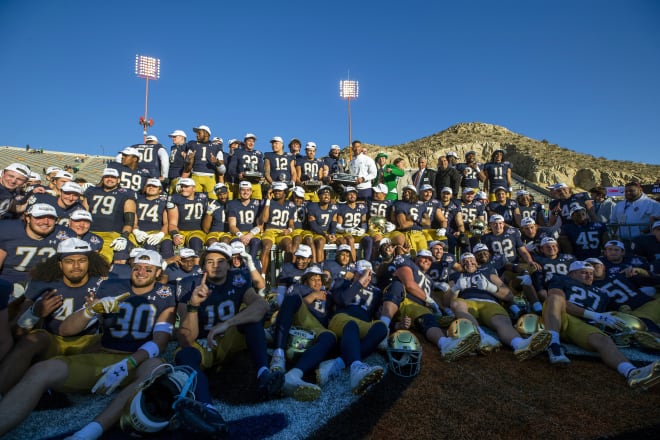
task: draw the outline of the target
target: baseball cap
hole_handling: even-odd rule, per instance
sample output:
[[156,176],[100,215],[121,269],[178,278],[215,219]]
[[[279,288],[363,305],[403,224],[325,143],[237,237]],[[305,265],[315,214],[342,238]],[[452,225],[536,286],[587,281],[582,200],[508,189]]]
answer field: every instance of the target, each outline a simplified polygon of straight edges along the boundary
[[57,249],[57,253],[61,255],[66,254],[84,254],[88,253],[92,251],[91,247],[89,243],[83,240],[76,238],[68,238],[58,243]]
[[536,224],[535,220],[533,218],[529,217],[526,217],[521,220],[521,227],[524,227]]
[[473,188],[464,188],[463,190],[463,194],[472,193],[476,193],[477,191]]
[[448,187],[444,187],[441,189],[441,193],[442,193],[449,192],[447,193],[453,194],[453,192],[452,188]]
[[212,142],[214,142],[218,143],[222,145],[224,141],[221,137],[214,137],[212,140]]
[[60,170],[55,174],[54,179],[67,178],[65,179],[73,180],[73,175],[70,173],[63,170]]
[[46,203],[37,203],[28,208],[27,214],[33,217],[38,218],[50,216],[56,218],[58,217],[56,210],[54,207]]
[[69,216],[70,220],[78,221],[79,220],[86,220],[92,222],[93,220],[91,213],[83,209],[78,209],[74,211]]
[[139,158],[140,157],[140,153],[139,152],[136,148],[132,147],[125,147],[121,152],[122,155],[130,155],[135,156]]
[[488,198],[487,194],[485,192],[481,191],[478,191],[475,197],[478,200],[484,200]]
[[498,222],[504,222],[504,218],[503,216],[498,214],[495,214],[491,216],[489,220],[489,223]]
[[302,244],[298,246],[298,248],[295,253],[295,256],[301,256],[299,257],[310,258],[312,255],[312,251],[310,247]]
[[235,241],[230,244],[230,246],[232,251],[232,255],[241,254],[246,251],[245,245],[241,242],[239,241]]
[[18,173],[22,175],[27,178],[30,176],[31,170],[26,166],[22,164],[18,163],[13,163],[4,168],[5,171],[13,171]]
[[161,268],[162,266],[162,259],[161,255],[157,252],[153,250],[144,250],[137,255],[134,259],[133,264],[147,264]]
[[283,143],[283,141],[282,137],[278,136],[273,136],[270,141],[271,143],[275,142],[279,142]]
[[323,279],[327,277],[327,275],[322,269],[317,266],[311,266],[306,269],[305,270],[301,278],[305,278],[312,275],[320,275]]
[[577,260],[579,261],[574,261],[569,267],[569,272],[571,272],[579,270],[584,270],[584,269],[593,271],[594,269],[592,265],[585,261],[581,261]]
[[168,135],[171,139],[172,138],[176,136],[183,136],[184,138],[188,138],[187,137],[186,133],[182,130],[177,130],[179,129],[175,130],[171,133]]
[[136,247],[132,249],[131,249],[129,253],[129,258],[131,258],[133,259],[145,251],[145,249],[140,247]]
[[[350,252],[351,252],[351,246],[346,244],[343,244],[337,247],[336,253],[343,252],[343,251]],[[382,239],[381,242],[382,244]]]
[[482,243],[479,243],[475,245],[472,250],[475,254],[482,251],[489,251],[489,249],[486,245]]
[[227,186],[223,183],[216,183],[214,186],[214,192],[219,192],[217,191],[224,192],[228,192],[228,190]]
[[145,139],[146,142],[157,142],[159,141],[157,137],[154,135],[147,135]]
[[655,221],[652,226],[651,230],[655,230],[655,229],[660,227],[660,220],[656,221]]
[[566,183],[560,182],[555,184],[554,187],[555,190],[563,188],[568,188],[568,185]]
[[305,190],[301,187],[297,187],[297,186],[293,188],[293,194],[298,197],[304,197],[305,195]]
[[358,260],[356,263],[355,267],[357,272],[361,274],[367,271],[373,272],[373,267],[371,263],[367,260]]
[[341,150],[340,146],[338,145],[334,144],[330,146],[330,150]]
[[285,182],[277,181],[272,183],[272,189],[275,191],[284,191],[288,188],[286,183]]
[[471,154],[475,154],[476,156],[476,151],[474,150],[470,150],[466,152],[465,155],[466,156]]
[[572,215],[577,212],[582,211],[586,211],[586,209],[584,206],[580,205],[576,205],[571,208],[569,212],[569,215]]
[[587,263],[594,265],[598,264],[600,265],[604,265],[603,261],[597,258],[595,258],[591,257],[593,258],[588,258],[584,260]]
[[461,255],[461,261],[465,261],[464,260],[469,258],[476,259],[474,255],[472,253],[466,252]]
[[418,251],[416,255],[416,257],[423,257],[431,259],[433,262],[435,259],[430,251],[426,249],[421,249],[423,250]]
[[306,149],[316,149],[317,147],[315,143],[313,142],[307,142],[305,148]]
[[64,183],[60,189],[61,192],[73,193],[82,194],[83,192],[82,187],[78,184],[72,181],[69,181]]
[[326,185],[322,185],[317,191],[317,194],[320,194],[324,192],[332,192],[332,188],[330,186]]
[[206,253],[220,253],[224,255],[228,259],[230,259],[232,255],[232,250],[231,246],[225,243],[217,242],[216,242],[207,247]]
[[185,186],[195,186],[195,181],[191,178],[182,178],[178,180],[178,185]]
[[526,190],[518,190],[516,194],[518,198],[519,197],[525,195],[530,195],[530,192]]
[[420,191],[434,190],[433,186],[429,184],[425,184],[421,186]]
[[228,145],[232,145],[237,143],[240,144],[241,142],[240,140],[236,139],[230,139]]
[[146,180],[145,186],[151,186],[162,187],[162,185],[161,181],[157,178],[150,178]]
[[615,246],[620,248],[621,249],[625,249],[625,246],[623,242],[616,240],[611,240],[607,242],[606,242],[604,246],[604,248]]
[[375,159],[377,159],[381,157],[383,157],[387,159],[388,157],[388,155],[387,154],[383,152],[379,152],[376,156]]
[[247,188],[252,189],[252,186],[250,182],[246,181],[241,181],[239,184],[239,189],[245,189]]
[[458,154],[454,151],[450,151],[446,153],[446,157],[453,157],[458,158]]
[[355,187],[351,186],[347,186],[346,188],[345,186],[344,193],[346,194],[350,192],[356,192],[357,194],[357,189]]
[[245,137],[244,135],[244,140],[252,138],[252,139],[256,140],[256,135],[252,133],[246,133]]
[[407,190],[410,190],[417,194],[417,190],[415,186],[413,185],[407,185],[402,188],[403,191]]
[[180,248],[179,254],[180,258],[187,258],[196,257],[198,256],[194,250],[190,248],[182,248],[181,250]]
[[499,186],[495,188],[491,191],[494,193],[495,193],[500,190],[507,192],[507,189],[506,188],[502,186]]
[[431,249],[435,246],[438,245],[439,245],[444,248],[442,249],[446,249],[448,248],[448,244],[444,241],[440,240],[434,240],[429,244],[428,248]]
[[105,168],[103,171],[102,176],[104,177],[106,176],[119,177],[119,174],[117,169],[111,168]]
[[390,239],[386,237],[384,238],[382,238],[379,242],[379,246],[387,245],[391,245],[392,243]]
[[556,244],[557,242],[555,238],[551,237],[545,237],[541,240],[540,245],[543,246],[547,244]]
[[46,168],[46,172],[44,172],[48,175],[54,172],[60,171],[62,168],[60,167],[54,166],[50,166]]
[[29,176],[28,179],[30,180],[34,180],[41,181],[42,179],[40,174],[35,172],[33,172],[31,171]]
[[383,193],[387,193],[388,191],[388,189],[386,185],[381,183],[381,184],[376,185],[372,188],[374,192]]
[[211,135],[211,131],[209,127],[205,125],[201,125],[197,127],[192,128],[194,129],[192,130],[196,133],[201,130],[202,130],[206,131],[209,135],[209,136]]

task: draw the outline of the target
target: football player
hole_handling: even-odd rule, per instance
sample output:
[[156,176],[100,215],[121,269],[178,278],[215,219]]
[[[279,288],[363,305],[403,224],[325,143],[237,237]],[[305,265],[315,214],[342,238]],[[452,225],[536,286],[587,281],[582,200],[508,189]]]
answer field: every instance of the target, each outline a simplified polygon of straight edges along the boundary
[[264,175],[264,162],[262,152],[255,149],[256,137],[253,133],[247,133],[244,138],[243,146],[236,151],[235,156],[231,161],[231,165],[235,174],[240,181],[250,181],[252,190],[252,198],[256,200],[262,200],[262,194],[261,183]]
[[176,286],[177,283],[183,279],[191,276],[200,275],[204,272],[198,264],[199,256],[193,249],[187,248],[181,248],[179,253],[172,262],[168,264],[164,271],[168,281],[168,284]]
[[25,295],[26,299],[21,306],[21,314],[17,321],[19,332],[23,335],[0,365],[0,393],[4,394],[17,383],[36,357],[43,360],[59,355],[68,355],[81,353],[99,342],[98,326],[94,325],[84,329],[78,335],[65,337],[61,336],[59,329],[62,322],[68,316],[85,305],[88,298],[92,298],[109,270],[108,262],[95,252],[88,243],[77,238],[69,238],[58,243],[56,255],[37,265],[31,270],[31,279],[26,288]]
[[183,170],[186,156],[186,144],[187,134],[182,130],[175,130],[167,136],[172,140],[173,144],[170,148],[168,173],[167,178],[169,182],[169,186],[165,185],[168,193],[173,193]]
[[511,227],[518,227],[521,223],[521,215],[520,210],[516,201],[509,198],[509,194],[505,187],[499,186],[492,190],[495,200],[487,204],[486,207],[487,213],[489,218],[497,213],[503,217],[506,224]]
[[[317,202],[318,198],[316,192],[321,182],[325,176],[325,172],[322,159],[315,158],[316,146],[315,142],[307,142],[305,149],[305,157],[295,162],[296,170],[296,184],[301,187],[305,188],[305,200]],[[315,184],[318,186],[313,186]]]
[[357,203],[358,195],[358,190],[354,187],[348,186],[345,190],[346,203],[338,204],[336,231],[341,234],[338,238],[338,242],[351,246],[354,261],[356,258],[356,253],[354,248],[355,238],[359,238],[362,255],[370,256],[373,243],[373,239],[369,236],[365,235],[367,230],[367,207],[362,203]]
[[[542,330],[535,333],[525,339],[521,338],[518,332],[513,326],[506,310],[501,306],[500,302],[510,303],[514,300],[512,293],[499,277],[492,267],[487,266],[478,267],[475,256],[470,253],[464,253],[461,257],[462,272],[457,272],[450,276],[449,289],[448,293],[451,303],[451,307],[456,317],[470,320],[478,331],[481,338],[479,345],[479,352],[483,354],[499,349],[501,342],[511,346],[517,359],[523,361],[531,358],[546,350],[550,342],[550,334]],[[481,324],[485,325],[496,332],[500,341],[487,333],[481,328]]]
[[287,200],[287,186],[285,182],[273,182],[272,191],[268,193],[267,198],[262,208],[260,224],[262,222],[264,230],[261,239],[261,265],[263,271],[267,271],[269,266],[272,246],[275,244],[278,249],[285,253],[291,253],[292,241],[291,235],[294,227],[294,220],[296,209],[292,201]]
[[68,226],[75,234],[77,238],[87,242],[91,247],[94,252],[100,252],[103,247],[103,239],[90,231],[93,220],[91,213],[82,208],[72,212],[69,218]]
[[547,226],[547,222],[544,213],[543,206],[539,203],[534,201],[529,191],[525,190],[519,190],[516,194],[516,199],[521,217],[521,226],[523,220],[526,218],[531,218],[538,224],[541,226]]
[[561,231],[558,241],[563,252],[574,255],[579,260],[583,260],[587,258],[596,258],[600,256],[603,245],[607,240],[608,234],[606,225],[592,221],[588,218],[586,208],[581,205],[576,205],[570,209],[570,216],[571,222],[562,222]]
[[540,265],[534,261],[533,257],[522,242],[520,231],[515,228],[506,226],[504,218],[500,214],[495,214],[489,218],[489,225],[491,229],[491,233],[486,234],[481,237],[481,241],[488,246],[492,253],[498,253],[503,255],[508,263],[513,263],[524,262],[530,270],[533,266],[537,269],[541,269]]
[[99,286],[93,302],[68,316],[60,325],[60,335],[71,336],[79,333],[97,319],[101,319],[102,332],[101,345],[98,352],[56,357],[33,365],[26,373],[22,380],[7,393],[0,402],[0,435],[5,434],[23,420],[37,404],[41,395],[49,388],[62,392],[86,392],[111,394],[124,383],[123,388],[93,421],[74,434],[74,438],[97,439],[119,420],[122,409],[140,383],[163,361],[158,357],[164,350],[172,335],[175,313],[175,294],[170,288],[155,281],[161,273],[162,259],[155,251],[145,251],[135,259],[130,280],[106,280]]
[[481,169],[476,160],[476,152],[472,150],[465,153],[465,163],[457,163],[455,166],[458,172],[462,174],[461,186],[464,190],[468,188],[474,189],[475,191],[479,191],[479,182],[485,180],[485,175],[481,175]]
[[241,181],[238,185],[238,199],[230,201],[227,205],[227,219],[229,231],[232,235],[240,240],[246,247],[251,256],[256,260],[261,244],[260,240],[262,228],[260,216],[261,210],[261,205],[259,201],[252,199],[252,184],[247,181]]
[[635,255],[626,255],[625,247],[624,243],[618,240],[611,240],[606,242],[603,248],[603,256],[599,258],[605,266],[607,275],[609,277],[615,277],[620,273],[633,268],[641,269],[644,271],[649,271],[650,267],[647,261],[643,257]]
[[346,279],[351,280],[354,275],[354,265],[350,245],[343,244],[338,246],[335,252],[335,260],[325,260],[322,265],[324,271],[330,274],[330,288],[336,284],[334,283],[341,284]]
[[206,213],[202,220],[202,229],[206,234],[206,246],[219,241],[229,243],[232,235],[229,231],[227,219],[227,206],[229,195],[228,188],[225,183],[218,183],[213,187],[218,200],[211,201],[208,205]]
[[491,200],[496,200],[495,188],[502,187],[511,195],[512,190],[511,186],[512,178],[512,163],[504,160],[504,150],[500,149],[496,149],[491,156],[491,161],[485,164],[484,165],[480,173],[480,177],[484,184],[484,190],[490,193]]
[[313,252],[313,261],[320,264],[324,259],[324,251],[317,255],[317,249],[314,245],[313,236],[309,223],[309,205],[312,203],[305,201],[305,190],[301,187],[294,186],[291,191],[291,196],[295,209],[293,217],[294,221],[293,230],[291,234],[292,238],[292,252],[294,252],[301,243],[310,247]]
[[393,209],[393,222],[396,226],[396,230],[404,234],[412,249],[416,251],[427,249],[427,241],[422,231],[421,220],[422,222],[422,213],[420,209],[417,197],[417,191],[414,185],[406,185],[402,190],[402,199],[395,202]]
[[137,150],[139,157],[138,167],[147,171],[148,178],[154,178],[163,181],[168,177],[170,164],[168,155],[164,146],[160,144],[157,137],[153,135],[148,135],[145,139],[145,143],[132,145],[130,148]]
[[128,246],[128,240],[135,224],[136,202],[136,195],[134,191],[119,186],[119,172],[114,168],[107,168],[103,170],[100,186],[90,187],[86,190],[83,203],[85,209],[91,213],[93,217],[94,232],[103,239],[104,244],[101,253],[110,263],[114,260],[114,252],[119,252],[118,259],[126,259],[123,254]]
[[310,203],[307,206],[308,215],[307,219],[310,229],[313,234],[313,241],[316,252],[316,261],[322,263],[325,259],[325,253],[324,249],[326,244],[335,244],[337,241],[336,230],[338,206],[330,200],[332,191],[330,186],[324,185],[317,190],[319,201]]
[[653,273],[660,274],[660,220],[653,222],[650,234],[645,234],[635,238],[631,246],[634,254],[641,256],[651,263]]
[[292,284],[299,282],[306,269],[310,266],[312,259],[312,251],[310,247],[300,244],[294,255],[294,262],[290,263],[288,262],[283,264],[277,277],[277,281],[279,296],[278,302],[281,303],[284,293]]
[[264,153],[264,178],[270,185],[277,181],[289,183],[295,181],[296,171],[293,154],[283,152],[283,142],[282,137],[276,136],[270,139],[272,151]]
[[75,182],[67,181],[60,188],[57,197],[48,192],[33,194],[29,197],[26,205],[21,205],[28,207],[36,203],[45,203],[55,207],[59,218],[58,223],[63,225],[68,226],[69,217],[72,212],[79,209],[84,209],[82,204],[81,197],[83,190],[81,186]]
[[230,244],[232,252],[230,271],[242,271],[251,278],[253,286],[257,292],[261,294],[263,289],[266,287],[266,282],[261,270],[261,268],[259,260],[253,260],[250,254],[246,252],[245,246],[239,241],[235,241]]
[[527,249],[531,253],[538,254],[538,248],[543,239],[547,237],[556,239],[558,235],[557,231],[546,227],[540,227],[532,217],[522,217],[520,225],[521,239]]
[[213,188],[216,182],[216,174],[224,175],[226,168],[224,161],[224,157],[221,148],[221,144],[215,144],[210,141],[211,131],[209,127],[204,125],[192,128],[196,135],[196,141],[189,141],[186,145],[186,155],[184,168],[181,175],[183,177],[191,177],[195,184],[195,191],[201,193],[206,193],[208,198],[215,199]]
[[136,149],[132,147],[127,147],[119,154],[117,162],[112,162],[108,164],[108,168],[115,169],[117,170],[119,177],[119,186],[136,192],[142,189],[146,181],[150,176],[148,170],[140,167],[140,152]]
[[463,188],[462,196],[460,203],[464,228],[469,228],[470,225],[477,220],[482,220],[485,224],[486,220],[485,204],[480,201],[475,200],[476,191],[472,188]]
[[608,299],[608,295],[593,285],[594,269],[589,263],[577,260],[570,265],[568,277],[555,277],[551,280],[543,312],[544,327],[551,333],[551,344],[548,351],[550,364],[564,365],[571,363],[560,344],[560,340],[565,340],[589,351],[596,351],[607,366],[615,370],[624,377],[631,388],[647,388],[660,382],[660,360],[637,369],[619,350],[611,338],[590,322],[616,329],[625,329],[625,322],[613,315],[602,313]]
[[[395,269],[393,281],[384,296],[380,320],[384,322],[390,329],[408,329],[413,327],[422,334],[439,349],[442,359],[446,361],[454,361],[472,352],[479,343],[479,338],[476,333],[464,338],[456,338],[446,337],[436,318],[442,315],[441,307],[432,296],[434,290],[448,290],[447,284],[438,284],[435,288],[428,272],[435,259],[429,250],[420,250],[414,260],[400,256],[395,257],[393,264]],[[449,312],[445,309],[445,314],[449,316]],[[380,342],[385,345],[387,340]]]
[[179,194],[172,194],[166,204],[167,209],[169,234],[176,249],[185,246],[193,249],[197,252],[201,252],[205,239],[206,235],[202,230],[202,218],[208,207],[209,200],[205,192],[196,192],[196,182],[190,178],[181,178],[177,186],[180,188]]
[[557,198],[551,201],[549,205],[550,216],[548,224],[552,226],[556,224],[559,218],[562,225],[573,222],[571,211],[576,207],[581,206],[586,210],[587,216],[593,222],[597,221],[593,205],[593,201],[588,192],[575,193],[564,183],[557,183],[552,187],[552,191],[556,194]]
[[162,186],[161,181],[157,178],[149,178],[141,192],[137,194],[136,207],[136,222],[132,232],[137,244],[145,249],[160,250],[161,255],[167,260],[174,256],[170,239],[167,246],[161,244],[169,230],[169,225],[167,207],[168,198],[166,194],[162,193]]
[[182,349],[176,354],[175,361],[177,365],[187,365],[199,372],[195,391],[196,399],[208,405],[212,405],[212,398],[204,371],[222,364],[238,352],[249,348],[257,368],[258,392],[261,398],[268,399],[279,395],[283,381],[283,373],[279,371],[272,371],[268,368],[265,335],[261,322],[268,309],[268,304],[254,289],[243,271],[229,271],[229,261],[232,255],[231,247],[225,243],[213,243],[202,257],[203,275],[184,279],[179,285],[179,301],[178,312],[182,322],[176,336]]
[[450,252],[454,253],[456,244],[458,240],[465,236],[466,229],[463,220],[463,214],[461,206],[461,200],[453,199],[453,190],[448,187],[442,187],[440,194],[440,204],[439,208],[443,211],[443,214],[447,221],[447,229],[446,234],[449,251]]
[[[548,285],[552,278],[558,275],[563,276],[567,275],[571,263],[575,261],[575,257],[569,254],[561,253],[557,242],[553,237],[546,237],[540,242],[539,253],[535,258],[537,262],[541,265],[542,269],[531,274],[532,287],[541,301],[546,301]],[[523,275],[521,279],[523,286],[531,282]]]
[[[30,169],[25,165],[18,163],[12,163],[3,169],[0,175],[0,219],[14,218],[17,213],[16,208],[18,204],[17,199],[21,193],[23,185],[26,183],[31,173]],[[23,203],[27,202],[27,199],[22,199]]]
[[440,203],[434,196],[434,188],[428,184],[423,184],[420,189],[419,211],[421,215],[420,224],[427,242],[446,239],[447,229],[448,223]]
[[[274,348],[270,365],[271,371],[286,371],[285,349],[287,349],[287,342],[294,336],[289,334],[293,327],[295,332],[301,329],[311,333],[313,338],[300,356],[295,361],[295,366],[286,372],[282,389],[284,395],[303,401],[315,400],[320,396],[321,390],[318,385],[305,382],[302,378],[305,373],[314,369],[324,360],[336,344],[336,337],[334,333],[327,329],[330,312],[332,308],[332,297],[325,289],[327,274],[317,267],[309,267],[304,273],[300,282],[291,286],[279,308],[273,327]],[[289,357],[293,357],[296,353],[286,353]]]

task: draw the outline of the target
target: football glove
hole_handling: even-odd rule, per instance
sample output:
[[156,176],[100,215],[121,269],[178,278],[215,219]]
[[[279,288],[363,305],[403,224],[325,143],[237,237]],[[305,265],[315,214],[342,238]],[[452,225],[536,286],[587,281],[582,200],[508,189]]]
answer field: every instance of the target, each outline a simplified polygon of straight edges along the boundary
[[240,254],[242,258],[245,262],[247,267],[250,272],[256,270],[256,266],[250,254],[246,252],[244,252]]
[[216,210],[220,208],[219,204],[218,204],[214,201],[213,201],[208,205],[206,213],[208,215],[213,215],[213,214]]
[[628,327],[625,321],[617,317],[607,313],[599,313],[593,312],[589,310],[584,310],[584,317],[597,323],[617,330],[624,330]]
[[162,231],[153,234],[149,234],[147,240],[147,244],[154,246],[160,243],[163,239],[165,235]]
[[460,277],[451,289],[453,293],[457,294],[459,292],[469,287],[470,287],[470,281],[468,278],[464,277]]
[[133,231],[132,232],[137,242],[140,243],[144,242],[147,238],[149,234],[141,230],[137,229],[133,229]]
[[95,384],[91,391],[92,393],[96,393],[96,391],[105,388],[105,394],[108,395],[112,393],[128,375],[129,368],[128,357],[116,363],[103,368],[102,372],[104,373]]
[[396,231],[396,226],[392,223],[390,222],[386,222],[384,228],[385,228],[385,232],[388,233],[393,232],[395,229]]
[[366,234],[366,230],[361,228],[353,228],[352,236],[353,235],[358,236],[362,236]]
[[92,312],[92,315],[100,313],[102,314],[117,313],[119,310],[119,303],[130,296],[129,292],[125,293],[115,297],[105,297],[100,299],[99,301],[92,304],[90,308]]
[[439,291],[445,292],[449,290],[450,288],[448,283],[444,282],[434,282],[433,285],[433,289]]
[[115,238],[110,244],[110,247],[115,251],[122,251],[127,248],[126,247],[128,242],[126,238],[122,237],[117,237],[119,238]]
[[498,288],[498,287],[484,276],[480,274],[476,277],[476,285],[478,289],[487,291],[488,292],[493,294],[497,292]]
[[445,228],[439,228],[435,230],[437,237],[446,237],[447,229]]
[[528,274],[523,274],[525,275],[517,276],[517,278],[521,281],[521,285],[524,286],[531,286],[532,284],[531,276]]

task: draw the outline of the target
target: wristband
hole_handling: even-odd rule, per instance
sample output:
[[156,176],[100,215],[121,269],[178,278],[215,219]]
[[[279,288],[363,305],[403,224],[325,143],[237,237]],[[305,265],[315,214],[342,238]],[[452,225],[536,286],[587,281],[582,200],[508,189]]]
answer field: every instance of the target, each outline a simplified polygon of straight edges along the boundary
[[265,203],[265,206],[270,206],[271,203],[271,199],[267,199]]
[[237,237],[240,238],[241,238],[243,234],[242,235],[242,231],[241,233],[240,231],[236,233]]
[[127,358],[128,362],[133,368],[137,368],[137,364],[138,365],[136,361],[133,357],[132,355]]
[[260,229],[257,227],[255,227],[251,229],[250,232],[251,233],[254,235],[256,235],[260,233]]
[[83,312],[85,317],[85,318],[90,319],[94,318],[97,314],[91,307],[85,307]]
[[121,234],[121,236],[127,239],[128,239],[131,233],[130,231],[122,231]]
[[187,303],[189,304],[186,304],[186,309],[188,313],[198,312],[199,308],[199,306],[195,306],[191,304]]
[[168,232],[171,237],[174,237],[175,235],[179,235],[179,231],[177,230],[172,230]]
[[143,344],[138,348],[148,353],[149,357],[152,358],[156,357],[160,353],[160,349],[156,343],[152,341],[148,341]]

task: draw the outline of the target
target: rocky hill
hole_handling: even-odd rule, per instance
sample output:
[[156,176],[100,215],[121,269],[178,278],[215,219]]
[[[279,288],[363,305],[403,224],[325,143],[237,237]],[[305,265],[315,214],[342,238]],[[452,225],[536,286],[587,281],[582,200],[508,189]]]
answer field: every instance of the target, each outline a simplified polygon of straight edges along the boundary
[[404,157],[410,167],[415,167],[419,156],[429,157],[429,166],[435,167],[438,157],[450,151],[456,151],[461,161],[466,151],[476,150],[478,162],[489,162],[493,150],[502,149],[506,152],[505,159],[513,163],[514,172],[531,182],[542,185],[564,182],[574,187],[586,190],[598,185],[609,186],[618,186],[635,177],[643,183],[653,183],[660,178],[660,166],[624,161],[612,160],[579,153],[561,147],[546,140],[536,140],[513,132],[501,126],[476,122],[474,123],[459,123],[440,132],[405,144],[389,146],[369,145],[369,153],[373,158],[380,151],[386,151],[390,156],[390,160],[396,157]]

